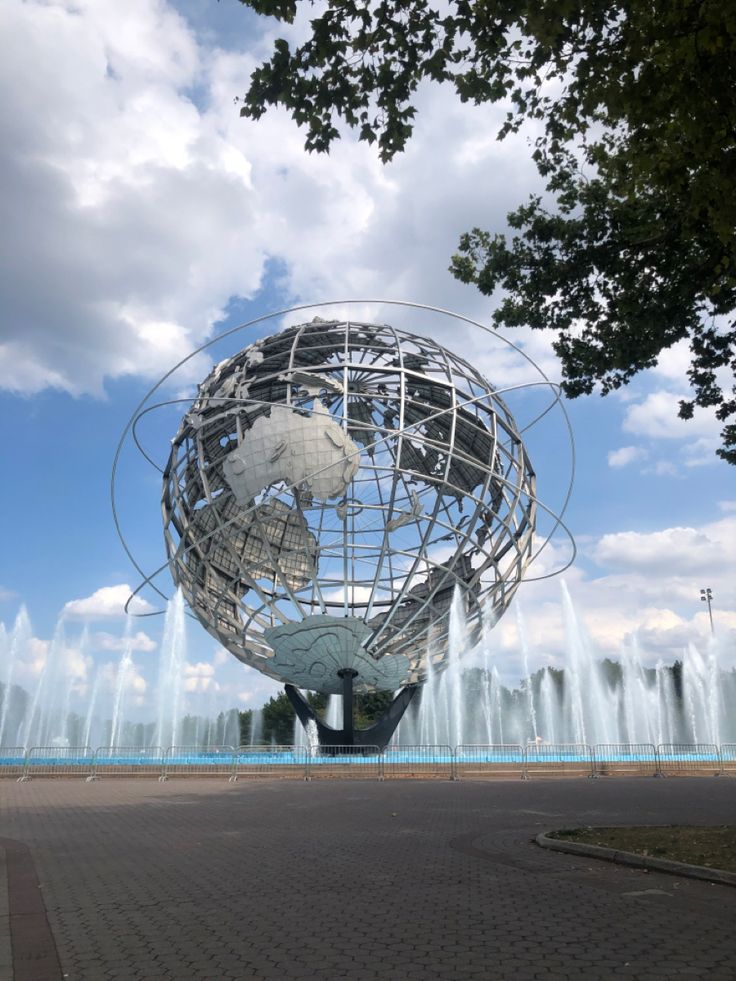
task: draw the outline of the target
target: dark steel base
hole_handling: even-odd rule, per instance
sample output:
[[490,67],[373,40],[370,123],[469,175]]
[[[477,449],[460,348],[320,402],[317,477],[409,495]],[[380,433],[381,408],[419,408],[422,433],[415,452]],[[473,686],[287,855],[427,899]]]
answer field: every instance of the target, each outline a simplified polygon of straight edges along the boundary
[[353,725],[353,705],[352,692],[354,672],[340,672],[343,683],[343,729],[334,729],[323,722],[317,715],[298,689],[294,686],[287,684],[284,688],[297,716],[305,728],[310,721],[315,721],[320,748],[324,753],[339,752],[339,747],[355,747],[359,752],[361,747],[378,747],[381,751],[387,746],[405,711],[419,690],[419,685],[413,685],[403,688],[395,698],[381,719],[373,725],[363,730],[355,729]]

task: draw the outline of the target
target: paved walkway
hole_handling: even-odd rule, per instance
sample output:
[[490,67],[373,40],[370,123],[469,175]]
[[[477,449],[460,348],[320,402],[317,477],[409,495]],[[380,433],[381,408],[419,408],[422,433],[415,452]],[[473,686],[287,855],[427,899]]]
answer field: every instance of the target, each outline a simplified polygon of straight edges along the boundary
[[[712,778],[618,780],[540,780],[532,782],[241,782],[232,786],[218,780],[182,779],[163,784],[141,780],[35,780],[25,784],[0,782],[0,830],[9,872],[0,878],[0,976],[5,980],[10,924],[14,981],[154,981],[196,979],[269,979],[429,981],[632,978],[669,980],[679,978],[736,979],[736,889],[632,870],[542,850],[529,841],[540,830],[579,824],[640,823],[727,823],[736,819],[736,779]],[[50,929],[44,934],[43,904],[33,905],[40,891]]]

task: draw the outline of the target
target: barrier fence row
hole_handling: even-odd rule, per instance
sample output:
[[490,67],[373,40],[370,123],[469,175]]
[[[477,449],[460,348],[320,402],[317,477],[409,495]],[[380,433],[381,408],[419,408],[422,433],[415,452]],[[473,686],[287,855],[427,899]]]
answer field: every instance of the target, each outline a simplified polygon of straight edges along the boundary
[[233,781],[241,778],[282,777],[309,779],[478,779],[500,777],[537,778],[547,776],[574,776],[603,777],[611,775],[736,775],[736,744],[631,744],[537,743],[524,746],[517,744],[467,745],[429,745],[392,747],[382,751],[376,746],[356,747],[340,746],[318,749],[290,746],[246,747],[222,746],[203,748],[184,746],[136,748],[114,748],[66,747],[0,748],[0,777],[13,777],[22,781],[41,776],[76,776],[91,780],[112,777],[147,776],[165,780],[179,776],[221,776]]

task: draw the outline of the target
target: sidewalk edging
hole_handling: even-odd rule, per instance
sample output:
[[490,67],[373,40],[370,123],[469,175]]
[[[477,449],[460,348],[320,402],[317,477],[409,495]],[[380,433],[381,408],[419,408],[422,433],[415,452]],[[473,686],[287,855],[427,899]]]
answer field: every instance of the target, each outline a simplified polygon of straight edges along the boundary
[[549,837],[552,832],[543,832],[536,836],[536,842],[540,847],[575,855],[582,855],[630,867],[641,868],[736,887],[736,873],[723,870],[715,869],[659,858],[588,844],[563,840]]

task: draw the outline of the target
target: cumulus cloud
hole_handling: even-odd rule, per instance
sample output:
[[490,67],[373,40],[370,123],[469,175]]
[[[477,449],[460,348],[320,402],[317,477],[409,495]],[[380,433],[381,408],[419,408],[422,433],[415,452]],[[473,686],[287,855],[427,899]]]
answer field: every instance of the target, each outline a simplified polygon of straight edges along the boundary
[[623,567],[633,572],[644,571],[670,575],[714,572],[733,564],[736,553],[736,520],[723,520],[717,524],[717,537],[712,537],[706,530],[689,527],[676,527],[650,533],[626,532],[603,535],[593,553],[598,563],[615,568]]
[[[141,0],[127,9],[124,24],[114,0],[83,0],[79,3],[9,0],[0,8],[0,29],[7,40],[0,64],[4,142],[0,157],[5,233],[13,244],[4,267],[0,386],[27,393],[53,386],[74,393],[100,393],[106,379],[129,375],[156,376],[208,337],[232,296],[250,298],[260,289],[269,260],[279,260],[285,293],[309,301],[335,295],[417,297],[488,320],[488,300],[449,277],[446,265],[461,232],[475,224],[502,228],[508,207],[525,198],[536,177],[523,136],[500,144],[491,138],[503,116],[500,108],[461,106],[452,92],[434,86],[420,92],[420,121],[407,153],[385,168],[373,150],[349,136],[328,156],[305,154],[302,134],[284,112],[269,113],[259,124],[240,119],[232,98],[246,89],[249,75],[266,47],[260,43],[270,27],[253,19],[245,51],[225,51],[210,47],[171,6],[159,0]],[[506,366],[515,364],[518,378],[530,376],[523,362],[477,337],[472,355],[492,379],[514,380]],[[548,339],[538,332],[512,332],[551,374],[558,372]],[[429,316],[404,313],[396,316],[429,332],[446,330]],[[479,200],[476,187],[487,187],[490,172],[495,182]],[[204,368],[192,364],[187,378],[199,378]]]
[[215,668],[214,664],[206,662],[198,662],[193,664],[187,664],[184,670],[185,680],[184,684],[185,690],[190,693],[215,692],[220,691],[220,686],[214,677],[215,673]]
[[79,693],[84,692],[94,665],[94,660],[88,652],[87,646],[81,639],[71,640],[66,638],[60,633],[52,641],[34,636],[27,637],[18,650],[13,672],[13,683],[18,684],[30,691],[35,691],[42,673],[44,676],[46,689],[62,682],[72,691]]
[[143,631],[139,631],[128,637],[115,635],[105,632],[95,632],[93,639],[94,646],[101,650],[112,651],[122,651],[126,649],[132,651],[151,652],[157,648],[157,643]]
[[608,463],[611,468],[622,468],[638,460],[643,459],[646,455],[646,451],[640,447],[629,445],[608,452]]
[[19,682],[31,683],[36,680],[42,671],[47,659],[50,641],[36,637],[30,637],[20,654],[21,658],[20,663],[16,665],[16,672],[15,676]]
[[696,408],[692,420],[683,420],[678,417],[678,402],[688,396],[667,390],[661,389],[650,393],[642,401],[628,404],[622,428],[627,432],[655,439],[680,440],[685,439],[694,440],[716,440],[720,426],[711,409]]
[[123,691],[141,698],[146,694],[148,687],[147,682],[138,665],[131,661],[123,663],[119,662],[106,662],[100,667],[99,676],[103,689],[113,693],[116,689],[122,674]]
[[[67,617],[84,618],[91,620],[121,617],[125,615],[124,607],[132,591],[128,584],[120,584],[115,586],[101,587],[88,597],[68,601],[63,608],[63,615]],[[154,608],[146,601],[139,597],[134,597],[129,606],[129,613],[136,615],[152,612]]]
[[684,339],[660,352],[655,368],[653,369],[654,373],[670,380],[681,383],[686,376],[692,358],[688,341]]

